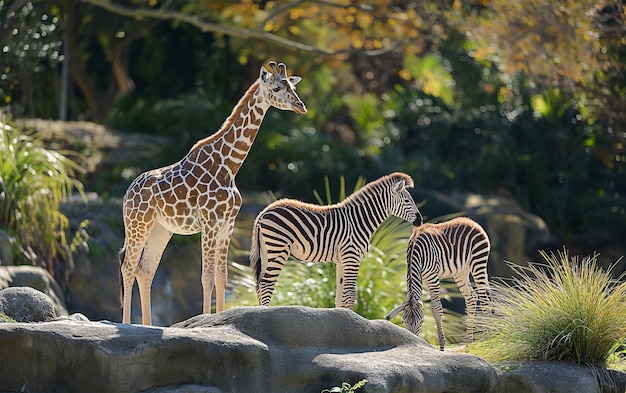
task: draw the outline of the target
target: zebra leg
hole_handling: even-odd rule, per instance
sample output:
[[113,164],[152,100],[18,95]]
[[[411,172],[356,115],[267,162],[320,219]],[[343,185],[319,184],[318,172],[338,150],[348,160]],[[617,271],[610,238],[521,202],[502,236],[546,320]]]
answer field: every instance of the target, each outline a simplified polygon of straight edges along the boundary
[[439,277],[437,276],[427,283],[431,300],[431,307],[434,319],[436,323],[438,335],[438,342],[440,350],[443,351],[445,344],[445,336],[442,324],[442,320],[443,310],[440,297],[440,290]]
[[336,286],[335,303],[335,307],[338,308],[342,307],[343,303],[344,285],[344,280],[343,263],[336,263]]
[[[260,272],[257,283],[257,295],[260,305],[265,306],[269,306],[278,277],[289,255],[288,251],[284,251],[277,254],[268,255],[267,258],[268,259],[267,264],[262,264],[262,266],[266,266],[266,268]],[[265,259],[265,256],[261,257]]]
[[477,301],[483,311],[485,310],[487,305],[490,303],[489,290],[489,285],[488,276],[486,270],[486,260],[484,264],[485,267],[480,269],[476,267],[479,264],[474,264],[474,268],[472,270],[472,276],[476,285]]
[[473,339],[474,317],[476,312],[476,295],[471,284],[469,280],[469,275],[455,276],[454,279],[457,285],[465,300],[467,317],[466,324],[466,331],[464,337],[464,341],[471,342]]
[[[359,260],[347,260],[349,261],[338,262],[337,266],[341,265],[341,277],[337,276],[337,280],[341,280],[342,284],[340,306],[349,309],[353,311],[356,300],[356,283],[359,267]],[[341,292],[337,292],[338,297]],[[339,285],[337,290],[340,290]],[[336,304],[338,303],[336,297]]]

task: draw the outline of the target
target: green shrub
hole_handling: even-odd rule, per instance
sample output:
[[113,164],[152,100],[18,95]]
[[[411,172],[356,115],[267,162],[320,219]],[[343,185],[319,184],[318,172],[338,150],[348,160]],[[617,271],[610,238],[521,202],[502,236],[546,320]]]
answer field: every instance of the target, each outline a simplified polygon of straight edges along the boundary
[[491,361],[524,360],[565,361],[588,365],[606,366],[609,358],[622,342],[626,332],[626,283],[615,281],[609,271],[604,271],[596,265],[597,255],[585,258],[580,263],[576,257],[571,257],[564,251],[555,255],[542,252],[546,265],[530,264],[527,268],[510,264],[519,276],[509,283],[501,282],[492,284],[491,291],[492,302],[489,312],[480,313],[476,322],[477,330],[482,330],[479,340],[470,346],[470,351]]
[[22,256],[31,263],[47,268],[51,274],[55,275],[54,262],[60,260],[69,261],[71,256],[70,244],[67,237],[69,222],[67,218],[60,210],[60,204],[76,191],[82,194],[83,190],[82,184],[75,177],[77,173],[82,171],[81,167],[69,158],[58,152],[45,149],[35,134],[27,132],[13,125],[7,120],[0,119],[0,151],[2,155],[0,162],[0,227],[8,229],[9,233],[16,237],[22,252]]

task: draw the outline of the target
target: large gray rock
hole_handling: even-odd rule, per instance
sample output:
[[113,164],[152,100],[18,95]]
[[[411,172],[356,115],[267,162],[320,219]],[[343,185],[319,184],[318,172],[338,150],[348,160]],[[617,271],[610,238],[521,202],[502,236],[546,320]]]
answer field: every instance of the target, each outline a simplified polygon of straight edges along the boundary
[[12,323],[0,324],[0,385],[2,391],[135,392],[143,391],[168,392],[316,392],[347,382],[354,383],[362,379],[368,379],[362,392],[492,392],[497,382],[497,371],[483,359],[471,355],[440,352],[409,332],[383,320],[369,321],[346,309],[316,309],[301,307],[248,307],[234,309],[215,315],[202,315],[168,328],[159,328],[101,322],[58,321],[34,324]]
[[611,370],[595,369],[581,365],[563,362],[507,362],[497,366],[503,371],[499,377],[497,391],[509,393],[543,393],[548,392],[552,393],[595,392],[614,392],[619,393],[626,392],[626,373]]
[[316,309],[304,307],[248,307],[229,310],[216,315],[200,315],[167,328],[84,321],[77,318],[38,323],[0,323],[0,392],[149,392],[153,393],[288,392],[316,392],[367,379],[367,383],[358,392],[437,393],[472,392],[491,393],[601,393],[626,391],[626,374],[614,371],[606,372],[615,382],[612,390],[601,390],[594,370],[580,365],[552,362],[531,362],[509,363],[495,367],[478,357],[466,354],[439,351],[405,330],[383,320],[369,321],[346,309]]
[[30,287],[10,287],[0,291],[0,313],[5,315],[18,322],[40,322],[53,320],[57,317],[52,300],[48,296],[41,292]]
[[68,315],[63,294],[59,286],[51,275],[44,269],[39,267],[23,265],[17,266],[0,266],[0,290],[11,287],[31,287],[41,292],[49,297],[54,309],[55,314],[58,316]]

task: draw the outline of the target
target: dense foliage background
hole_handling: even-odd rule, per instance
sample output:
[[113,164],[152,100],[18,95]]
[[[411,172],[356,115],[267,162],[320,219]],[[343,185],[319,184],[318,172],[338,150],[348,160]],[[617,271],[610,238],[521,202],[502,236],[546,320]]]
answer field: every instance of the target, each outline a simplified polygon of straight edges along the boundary
[[[538,0],[511,3],[504,0],[432,0],[420,2],[382,0],[369,2],[329,1],[97,0],[0,0],[0,105],[13,116],[96,121],[118,131],[170,137],[160,156],[135,172],[178,160],[196,140],[217,130],[248,86],[257,78],[260,66],[272,59],[285,62],[290,72],[304,77],[297,90],[310,110],[305,117],[271,110],[237,181],[244,192],[264,191],[313,201],[312,189],[322,190],[325,175],[337,180],[342,175],[352,185],[361,175],[369,180],[398,169],[413,175],[418,187],[500,194],[514,198],[526,209],[541,216],[566,243],[583,238],[622,246],[626,235],[626,15],[623,0],[566,0],[552,3]],[[85,189],[116,195],[131,180],[119,175],[119,189],[108,183],[85,184]],[[130,164],[120,161],[118,173]]]

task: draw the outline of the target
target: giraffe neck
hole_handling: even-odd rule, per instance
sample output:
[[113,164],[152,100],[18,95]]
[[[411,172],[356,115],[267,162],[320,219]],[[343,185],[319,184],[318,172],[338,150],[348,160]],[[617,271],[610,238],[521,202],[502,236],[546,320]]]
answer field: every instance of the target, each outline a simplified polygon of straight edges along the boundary
[[209,137],[197,142],[190,151],[190,156],[203,157],[207,154],[214,158],[205,162],[212,166],[218,164],[227,168],[232,177],[238,172],[248,154],[255,139],[263,119],[270,105],[263,94],[258,80],[247,91],[219,130]]

